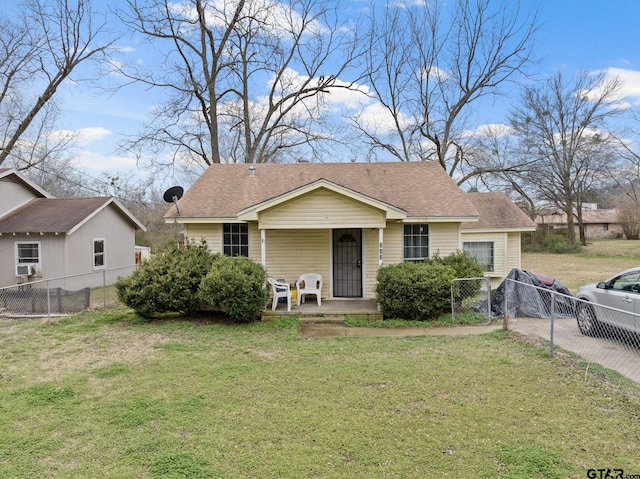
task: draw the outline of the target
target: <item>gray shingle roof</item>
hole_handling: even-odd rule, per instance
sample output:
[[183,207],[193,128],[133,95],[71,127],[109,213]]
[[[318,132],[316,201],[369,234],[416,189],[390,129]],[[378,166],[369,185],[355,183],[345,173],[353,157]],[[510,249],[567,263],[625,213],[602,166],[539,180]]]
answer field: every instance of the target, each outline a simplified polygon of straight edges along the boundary
[[68,233],[94,212],[112,200],[110,197],[94,197],[90,198],[37,198],[0,219],[0,233]]

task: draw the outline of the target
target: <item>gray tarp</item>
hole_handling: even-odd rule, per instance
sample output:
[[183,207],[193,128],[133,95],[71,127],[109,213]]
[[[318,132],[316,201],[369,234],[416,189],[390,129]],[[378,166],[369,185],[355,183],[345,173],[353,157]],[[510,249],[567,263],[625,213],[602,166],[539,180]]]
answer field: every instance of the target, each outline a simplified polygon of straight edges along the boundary
[[[493,317],[502,317],[504,312],[505,296],[506,295],[508,312],[510,317],[552,318],[552,303],[555,302],[553,309],[556,318],[575,318],[575,302],[569,290],[557,279],[529,271],[513,268],[505,279],[491,295],[491,312]],[[552,293],[560,293],[555,295],[554,301],[552,301]]]

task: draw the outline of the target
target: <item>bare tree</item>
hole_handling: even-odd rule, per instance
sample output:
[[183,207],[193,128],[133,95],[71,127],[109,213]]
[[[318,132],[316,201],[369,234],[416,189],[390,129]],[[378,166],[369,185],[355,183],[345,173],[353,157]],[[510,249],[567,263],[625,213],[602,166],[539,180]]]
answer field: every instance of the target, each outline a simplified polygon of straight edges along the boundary
[[626,238],[630,240],[636,240],[640,239],[640,204],[632,199],[628,199],[618,207],[617,218],[621,225]]
[[437,2],[416,2],[411,5],[386,4],[381,14],[371,16],[369,54],[367,58],[368,82],[373,98],[379,102],[388,121],[376,124],[361,114],[353,119],[367,137],[372,150],[381,150],[402,161],[421,160],[436,160],[460,184],[484,171],[484,165],[474,164],[467,155],[471,114],[479,99],[499,94],[503,85],[516,77],[532,60],[532,42],[538,26],[536,12],[522,12],[518,3],[484,0],[459,0],[446,5]]
[[5,15],[0,22],[0,125],[0,166],[11,156],[12,164],[21,169],[26,169],[43,162],[68,148],[74,139],[73,135],[65,135],[54,138],[50,135],[57,116],[55,101],[56,91],[80,66],[105,54],[116,39],[103,40],[106,24],[94,25],[89,0],[26,0],[16,11],[21,12],[19,18],[13,19]]
[[529,158],[533,161],[517,178],[530,192],[530,197],[552,203],[567,215],[568,237],[570,245],[576,244],[574,217],[578,219],[583,243],[584,229],[582,219],[582,205],[591,191],[603,184],[616,159],[609,155],[612,137],[606,133],[608,120],[621,112],[615,104],[618,98],[620,83],[618,79],[606,80],[603,74],[580,73],[574,81],[566,82],[559,73],[540,85],[525,88],[521,102],[510,114],[511,125],[519,139],[517,158]]
[[[313,155],[314,148],[332,140],[332,131],[323,120],[328,95],[333,91],[351,86],[336,79],[355,59],[354,31],[342,28],[337,7],[333,3],[316,0],[298,0],[287,3],[235,0],[224,2],[193,0],[177,3],[166,0],[128,0],[129,11],[118,14],[133,31],[144,36],[162,52],[162,64],[154,65],[155,71],[135,71],[129,65],[120,69],[130,80],[168,91],[168,100],[157,108],[141,133],[131,138],[126,145],[128,149],[156,151],[155,166],[173,166],[179,163],[187,163],[201,168],[214,163],[227,162],[263,163]],[[168,150],[172,153],[164,165],[159,160],[159,152]]]

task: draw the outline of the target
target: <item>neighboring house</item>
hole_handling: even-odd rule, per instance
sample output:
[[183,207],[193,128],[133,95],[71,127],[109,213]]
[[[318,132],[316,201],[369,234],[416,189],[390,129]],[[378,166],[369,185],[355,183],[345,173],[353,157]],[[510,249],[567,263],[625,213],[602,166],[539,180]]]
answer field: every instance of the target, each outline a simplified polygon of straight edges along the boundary
[[[605,209],[601,210],[593,209],[583,209],[582,214],[585,227],[585,237],[587,240],[602,239],[609,239],[622,238],[624,234],[622,226],[617,217],[618,213],[616,209]],[[536,225],[552,230],[567,229],[567,218],[565,213],[556,210],[552,210],[536,216]],[[574,228],[577,236],[579,233],[579,226],[574,218]]]
[[513,268],[521,269],[521,233],[527,231],[536,231],[536,225],[521,209],[504,194],[500,192],[489,193],[470,193],[466,195],[476,207],[479,213],[479,219],[477,223],[462,223],[462,239],[463,249],[473,255],[485,268],[486,274],[491,280],[492,286],[496,287]]
[[[463,193],[437,162],[398,162],[394,163],[309,163],[287,164],[218,164],[210,166],[178,202],[179,213],[174,205],[165,216],[165,221],[184,224],[185,237],[197,240],[204,238],[212,251],[250,257],[264,265],[271,276],[293,284],[301,273],[315,272],[323,276],[322,298],[375,298],[376,275],[380,265],[406,261],[421,261],[436,254],[444,256],[463,249],[464,242],[471,244],[472,252],[487,255],[487,243],[493,242],[493,275],[506,275],[512,267],[520,267],[519,232],[536,229],[534,223],[503,221],[499,223],[481,218],[485,203],[479,208],[474,204],[476,196]],[[474,236],[474,224],[482,227]],[[507,218],[514,219],[510,209]]]
[[[66,198],[54,198],[39,187],[13,169],[0,169],[0,287],[38,279],[46,279],[99,271],[135,265],[135,231],[146,229],[129,211],[112,197]],[[67,289],[102,285],[102,274],[89,277],[79,277],[67,280],[63,287]],[[107,272],[107,284],[112,283],[121,272]]]

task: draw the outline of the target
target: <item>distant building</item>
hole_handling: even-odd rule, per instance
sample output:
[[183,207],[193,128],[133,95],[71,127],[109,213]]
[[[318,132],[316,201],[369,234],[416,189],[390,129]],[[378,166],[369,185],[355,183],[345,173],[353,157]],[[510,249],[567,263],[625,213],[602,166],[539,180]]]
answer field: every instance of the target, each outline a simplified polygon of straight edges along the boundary
[[[617,209],[591,209],[591,204],[589,208],[583,208],[582,214],[585,227],[585,236],[587,240],[624,238],[623,229],[617,217]],[[550,230],[559,230],[567,228],[567,219],[566,214],[558,210],[544,212],[536,216],[535,221],[538,226],[546,228]],[[576,236],[579,232],[577,220],[573,220]]]

